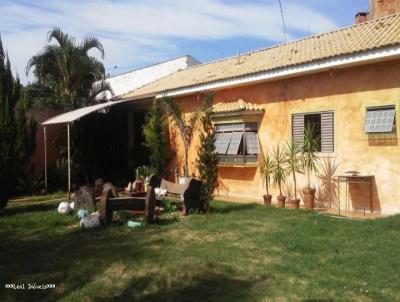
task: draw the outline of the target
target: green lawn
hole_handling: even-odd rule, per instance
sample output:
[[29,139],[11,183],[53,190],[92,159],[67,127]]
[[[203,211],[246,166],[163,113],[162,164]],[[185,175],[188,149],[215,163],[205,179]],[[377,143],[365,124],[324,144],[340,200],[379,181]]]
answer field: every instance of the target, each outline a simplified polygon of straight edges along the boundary
[[[55,300],[78,301],[277,301],[317,300],[330,301],[400,301],[400,216],[371,221],[358,221],[334,218],[310,212],[280,209],[261,206],[215,202],[213,212],[207,215],[194,215],[184,218],[172,215],[160,218],[156,224],[138,229],[130,229],[123,223],[90,231],[81,230],[75,217],[56,214],[57,202],[43,202],[28,206],[11,207],[0,213],[0,238],[1,242],[0,259],[0,301],[51,301]],[[56,289],[18,291],[4,288],[5,283],[34,283],[39,284],[56,283]]]

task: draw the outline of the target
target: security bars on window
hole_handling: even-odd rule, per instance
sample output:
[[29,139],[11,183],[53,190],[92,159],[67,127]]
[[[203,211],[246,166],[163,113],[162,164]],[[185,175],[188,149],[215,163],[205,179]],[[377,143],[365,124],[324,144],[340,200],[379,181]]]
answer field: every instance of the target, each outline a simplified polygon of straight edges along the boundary
[[257,161],[259,150],[259,144],[257,132],[257,123],[232,123],[230,124],[219,124],[215,126],[216,130],[216,143],[215,141],[216,151],[219,155],[220,165],[243,165],[247,163],[256,163]]

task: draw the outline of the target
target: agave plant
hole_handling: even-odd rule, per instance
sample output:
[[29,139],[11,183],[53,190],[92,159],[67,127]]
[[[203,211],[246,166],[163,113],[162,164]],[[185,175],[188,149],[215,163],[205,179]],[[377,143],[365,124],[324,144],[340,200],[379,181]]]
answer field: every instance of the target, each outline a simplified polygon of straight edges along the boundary
[[280,194],[280,196],[284,196],[282,194],[282,185],[285,183],[287,174],[286,161],[285,153],[283,149],[278,145],[277,145],[273,152],[273,158],[274,166],[273,173],[272,178],[273,176],[273,182],[278,185]]
[[310,176],[313,172],[316,173],[318,172],[317,163],[318,165],[319,158],[317,154],[319,138],[316,132],[315,126],[311,124],[307,124],[304,130],[304,142],[302,155],[303,157],[303,169],[307,172],[308,188],[311,188]]
[[298,173],[303,174],[302,155],[302,151],[300,145],[297,143],[288,141],[284,147],[284,149],[286,160],[287,167],[289,171],[293,178],[294,190],[294,194],[296,200],[297,198],[297,188],[296,173]]
[[275,166],[273,159],[269,154],[266,154],[264,157],[262,164],[260,167],[261,176],[262,176],[266,189],[266,194],[269,195],[270,176],[273,174]]

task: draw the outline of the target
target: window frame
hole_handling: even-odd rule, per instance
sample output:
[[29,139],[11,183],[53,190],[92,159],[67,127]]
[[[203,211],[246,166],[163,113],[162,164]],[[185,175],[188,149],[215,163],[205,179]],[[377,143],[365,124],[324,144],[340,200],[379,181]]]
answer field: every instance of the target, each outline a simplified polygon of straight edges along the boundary
[[[396,113],[396,105],[394,104],[386,104],[388,105],[375,106],[371,106],[365,107],[364,125],[363,130],[364,134],[368,135],[374,135],[391,134],[395,134],[397,130]],[[382,111],[385,110],[393,110],[394,116],[393,115],[392,130],[390,131],[367,131],[366,126],[367,128],[368,114],[369,112],[378,111]]]
[[[231,140],[235,133],[241,132],[241,137],[239,145],[238,145],[236,154],[228,154],[230,147],[231,141],[230,141],[227,149],[224,154],[218,153],[220,160],[219,166],[246,166],[257,165],[258,159],[260,152],[260,143],[258,133],[258,122],[246,121],[241,122],[225,122],[215,123],[214,127],[216,134],[225,133],[232,133]],[[257,147],[258,154],[247,154],[246,137],[246,133],[256,133],[257,138],[258,149]],[[234,125],[240,126],[236,128]],[[227,125],[233,125],[230,127]]]
[[[295,117],[299,117],[302,116],[303,120],[302,122],[303,140],[302,142],[297,141],[301,146],[304,140],[305,116],[310,115],[316,114],[320,115],[321,132],[321,136],[320,151],[316,152],[322,155],[320,156],[332,155],[336,154],[336,121],[337,114],[336,111],[337,108],[327,107],[318,111],[296,111],[290,113],[290,123],[291,141],[294,142],[295,140],[295,136],[298,136],[298,129],[296,132],[294,126],[294,121]],[[330,131],[323,126],[323,117],[322,119],[323,114],[331,114],[331,116],[328,120],[330,119],[331,123],[331,127]],[[331,142],[327,148],[326,143],[324,143],[323,133],[331,137]],[[329,149],[332,151],[324,151],[323,145],[324,147]]]

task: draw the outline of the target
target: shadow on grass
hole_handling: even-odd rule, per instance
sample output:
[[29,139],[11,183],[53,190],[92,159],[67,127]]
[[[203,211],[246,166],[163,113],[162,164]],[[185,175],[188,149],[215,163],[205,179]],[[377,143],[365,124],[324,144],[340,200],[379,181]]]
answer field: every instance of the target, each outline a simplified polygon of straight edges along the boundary
[[156,217],[154,224],[162,226],[170,225],[178,223],[181,220],[178,217],[164,218],[162,216],[160,217]]
[[[116,226],[109,226],[90,231],[86,230],[76,229],[66,234],[48,234],[39,238],[22,238],[18,240],[11,236],[9,237],[3,233],[1,238],[2,244],[0,251],[0,285],[0,301],[54,301],[85,286],[96,276],[100,276],[114,263],[118,263],[123,259],[134,259],[139,263],[145,258],[150,259],[157,256],[138,240],[132,240],[133,234],[126,229]],[[17,284],[27,283],[46,284],[50,283],[56,285],[56,290],[24,290],[18,291],[10,289],[4,289],[4,284]]]
[[226,203],[222,205],[218,205],[217,207],[211,207],[210,212],[211,213],[224,214],[234,212],[238,212],[252,209],[259,206],[256,204],[238,204],[230,203]]
[[134,278],[126,285],[124,290],[119,295],[108,298],[97,298],[96,301],[108,302],[109,301],[148,301],[146,302],[170,301],[243,301],[247,299],[252,295],[251,291],[254,286],[261,285],[265,286],[268,282],[268,278],[250,279],[245,280],[212,271],[203,270],[205,271],[195,274],[187,280],[182,280],[183,284],[176,280],[172,280],[172,284],[167,284],[156,274],[150,274]]
[[6,208],[2,210],[0,210],[0,217],[6,216],[10,216],[29,212],[43,212],[51,210],[56,209],[58,204],[59,203],[39,203],[23,205],[11,207]]

